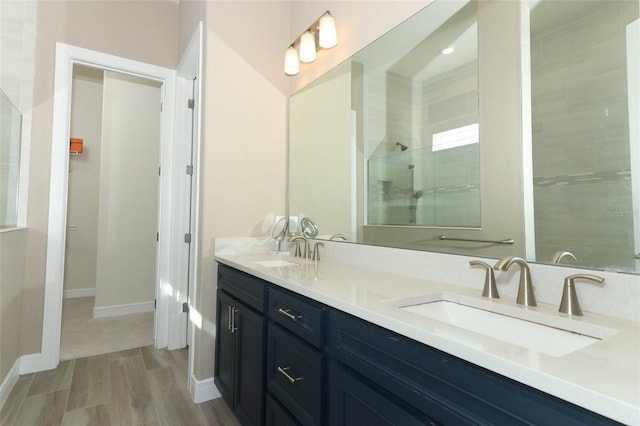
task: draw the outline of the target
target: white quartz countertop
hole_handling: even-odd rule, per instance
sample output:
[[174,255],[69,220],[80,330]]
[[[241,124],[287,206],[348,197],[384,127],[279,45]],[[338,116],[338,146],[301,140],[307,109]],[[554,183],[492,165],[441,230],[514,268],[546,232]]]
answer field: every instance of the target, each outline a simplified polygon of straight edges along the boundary
[[[640,322],[587,312],[583,317],[570,317],[557,311],[557,306],[541,303],[536,307],[524,308],[508,297],[495,300],[481,298],[480,290],[398,275],[327,260],[312,262],[297,258],[266,254],[234,255],[216,254],[215,260],[332,307],[383,327],[535,388],[623,423],[640,426]],[[506,309],[521,309],[532,315],[547,315],[553,321],[574,321],[577,327],[596,327],[607,331],[607,337],[586,347],[562,356],[554,356],[495,339],[394,307],[393,300],[423,296],[435,293],[443,293],[477,299],[481,303],[501,304]],[[286,266],[263,266],[268,263]]]

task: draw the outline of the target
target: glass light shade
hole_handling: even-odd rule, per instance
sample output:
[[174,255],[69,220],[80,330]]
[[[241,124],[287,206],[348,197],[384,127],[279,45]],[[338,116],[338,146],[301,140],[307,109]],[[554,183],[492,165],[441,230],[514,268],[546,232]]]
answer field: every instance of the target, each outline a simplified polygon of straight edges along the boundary
[[307,63],[315,61],[316,57],[315,38],[311,32],[307,31],[302,34],[300,41],[300,56],[299,54],[300,61]]
[[294,46],[290,46],[285,52],[284,71],[286,75],[295,75],[299,73],[300,69],[300,65],[297,51]]
[[331,48],[337,45],[337,33],[334,19],[332,15],[327,13],[321,17],[319,23],[319,43],[320,47],[325,48]]

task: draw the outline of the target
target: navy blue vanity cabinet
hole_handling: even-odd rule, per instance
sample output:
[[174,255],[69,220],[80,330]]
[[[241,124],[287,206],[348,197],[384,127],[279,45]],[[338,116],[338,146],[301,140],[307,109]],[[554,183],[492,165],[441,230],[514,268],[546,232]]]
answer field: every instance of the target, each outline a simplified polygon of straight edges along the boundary
[[278,412],[270,409],[266,417],[277,416],[283,419],[290,419],[294,424],[311,425],[323,425],[324,389],[324,358],[322,350],[324,339],[324,307],[313,301],[280,288],[272,287],[269,293],[267,356],[267,391],[282,410]]
[[327,408],[327,424],[334,426],[378,425],[383,426],[415,426],[438,425],[438,423],[426,417],[415,409],[408,407],[388,393],[368,381],[335,361],[329,361],[328,368],[327,392],[328,396]]
[[[328,315],[328,332],[326,350],[330,357],[341,364],[336,367],[330,364],[328,384],[329,394],[327,410],[331,426],[377,424],[514,425],[604,425],[617,423],[602,416],[420,343],[363,320],[332,309]],[[399,422],[393,417],[403,412],[406,420]],[[371,419],[372,423],[362,423],[356,419]]]
[[264,281],[223,265],[219,265],[217,301],[214,382],[240,422],[246,426],[260,426],[264,424],[265,371],[266,319],[265,315],[268,287]]
[[267,393],[266,398],[266,426],[301,426],[301,424],[277,401]]

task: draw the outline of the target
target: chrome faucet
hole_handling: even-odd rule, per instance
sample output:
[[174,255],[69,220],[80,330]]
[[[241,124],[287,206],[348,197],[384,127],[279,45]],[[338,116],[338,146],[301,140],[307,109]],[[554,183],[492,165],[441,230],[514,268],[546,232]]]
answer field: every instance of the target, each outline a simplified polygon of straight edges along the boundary
[[553,264],[560,264],[563,259],[566,258],[573,261],[569,262],[574,264],[577,260],[575,256],[571,252],[565,251],[556,251],[551,258],[550,262]]
[[499,260],[493,268],[497,270],[507,271],[514,263],[519,265],[521,269],[516,303],[526,306],[537,306],[533,290],[533,285],[529,267],[526,261],[519,257],[513,256],[509,256]]

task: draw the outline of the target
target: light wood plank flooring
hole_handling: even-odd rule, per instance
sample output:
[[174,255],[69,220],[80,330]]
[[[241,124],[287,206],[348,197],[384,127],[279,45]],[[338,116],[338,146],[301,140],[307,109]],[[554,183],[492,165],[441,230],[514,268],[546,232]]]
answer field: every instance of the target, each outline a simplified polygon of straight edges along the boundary
[[150,346],[61,362],[57,369],[21,376],[0,413],[0,426],[62,426],[145,425],[168,426],[226,425],[235,426],[239,424],[223,400],[219,399],[199,404],[193,404],[187,390],[187,349],[174,351],[158,350]]

